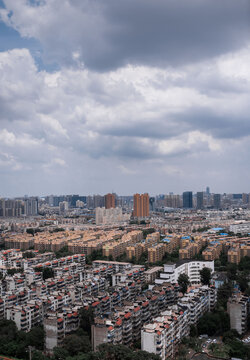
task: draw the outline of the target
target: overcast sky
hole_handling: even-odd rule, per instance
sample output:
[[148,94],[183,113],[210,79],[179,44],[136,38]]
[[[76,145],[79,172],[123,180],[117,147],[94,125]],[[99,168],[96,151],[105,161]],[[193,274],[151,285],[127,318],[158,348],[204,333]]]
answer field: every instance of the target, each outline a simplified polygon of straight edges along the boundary
[[115,192],[121,195],[128,195],[137,192],[148,192],[153,195],[167,192],[181,193],[186,190],[201,191],[208,185],[212,192],[250,192],[250,0],[0,0],[0,196],[42,195],[49,194],[84,194]]

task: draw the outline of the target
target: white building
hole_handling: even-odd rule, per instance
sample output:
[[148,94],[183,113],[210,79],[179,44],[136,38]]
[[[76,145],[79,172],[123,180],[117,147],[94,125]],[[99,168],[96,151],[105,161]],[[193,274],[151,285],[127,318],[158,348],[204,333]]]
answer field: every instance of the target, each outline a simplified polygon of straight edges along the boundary
[[242,234],[246,234],[250,233],[250,222],[244,222],[242,223],[237,223],[230,225],[230,229],[229,227],[230,232],[232,232],[236,234],[238,233]]
[[36,198],[27,198],[29,199],[25,199],[24,204],[24,212],[26,216],[31,216],[38,215],[38,199]]
[[79,200],[77,200],[76,203],[76,207],[79,208],[83,208],[84,206],[84,202]]
[[174,360],[178,346],[182,339],[182,338],[188,336],[190,331],[190,324],[196,324],[200,317],[215,306],[217,295],[217,290],[213,287],[203,286],[190,292],[179,300],[177,305],[170,306],[167,310],[163,312],[149,323],[144,325],[141,331],[141,349],[158,355],[163,360],[170,358]]
[[166,358],[174,358],[177,348],[178,344],[184,336],[188,336],[190,330],[189,325],[189,314],[188,310],[184,312],[180,309],[177,305],[170,307],[159,316],[153,319],[151,323],[144,325],[141,331],[141,350],[151,353],[157,354],[162,360]]
[[64,202],[60,202],[59,205],[59,214],[61,215],[65,215],[69,208],[69,205],[67,201],[62,201]]
[[96,225],[105,225],[118,223],[122,223],[127,222],[130,218],[130,214],[123,214],[122,212],[122,208],[116,207],[118,208],[113,208],[107,209],[98,207],[95,211],[95,215]]
[[165,264],[164,267],[164,272],[160,273],[160,278],[156,279],[155,282],[157,284],[162,284],[163,282],[167,282],[176,283],[180,274],[184,274],[188,275],[191,284],[200,284],[200,270],[201,270],[205,267],[210,268],[212,274],[214,271],[214,261],[199,261],[192,260],[179,264]]

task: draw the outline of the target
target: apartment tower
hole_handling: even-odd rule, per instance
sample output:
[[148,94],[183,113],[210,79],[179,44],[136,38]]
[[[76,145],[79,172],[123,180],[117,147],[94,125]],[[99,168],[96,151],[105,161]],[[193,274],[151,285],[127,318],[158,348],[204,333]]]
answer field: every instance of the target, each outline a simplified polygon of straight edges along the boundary
[[104,197],[105,207],[106,209],[115,208],[115,195],[110,193],[106,194]]
[[148,193],[144,193],[146,194],[134,194],[134,207],[133,216],[136,217],[141,218],[148,217],[149,215],[149,197]]

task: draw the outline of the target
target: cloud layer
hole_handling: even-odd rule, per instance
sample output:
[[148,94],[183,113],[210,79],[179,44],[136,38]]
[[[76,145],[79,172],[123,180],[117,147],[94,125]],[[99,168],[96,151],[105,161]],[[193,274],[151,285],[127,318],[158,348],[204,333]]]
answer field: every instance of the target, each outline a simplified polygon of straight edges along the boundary
[[173,191],[180,192],[186,189],[200,190],[208,184],[217,191],[248,191],[248,181],[249,171],[246,165],[249,154],[250,123],[249,119],[250,73],[250,47],[247,20],[248,1],[205,1],[195,0],[175,2],[171,1],[100,1],[54,0],[46,1],[6,0],[4,9],[0,10],[2,21],[19,31],[21,36],[34,38],[40,42],[43,62],[57,62],[58,71],[41,70],[28,48],[0,51],[0,173],[3,181],[2,195],[6,195],[78,192],[83,193],[115,191],[125,194],[141,191],[154,193]]

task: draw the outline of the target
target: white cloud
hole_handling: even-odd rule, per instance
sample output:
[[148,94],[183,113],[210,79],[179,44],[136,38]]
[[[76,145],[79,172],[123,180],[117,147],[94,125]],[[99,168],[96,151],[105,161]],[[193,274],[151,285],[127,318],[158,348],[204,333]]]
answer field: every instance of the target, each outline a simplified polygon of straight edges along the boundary
[[[105,73],[98,74],[85,68],[64,68],[54,73],[38,70],[28,49],[17,49],[0,53],[0,152],[9,155],[1,157],[0,170],[7,169],[28,172],[30,177],[50,171],[51,178],[56,184],[57,178],[55,173],[59,172],[65,176],[66,168],[71,175],[83,169],[78,178],[92,177],[101,178],[99,171],[99,159],[103,162],[103,174],[107,175],[104,168],[113,165],[120,177],[138,178],[141,182],[147,175],[154,181],[150,167],[160,171],[166,176],[179,176],[179,168],[189,166],[195,171],[194,161],[198,158],[221,163],[223,158],[230,158],[236,150],[241,152],[241,145],[237,139],[244,141],[244,147],[249,151],[249,144],[246,140],[250,135],[250,124],[248,119],[250,90],[247,69],[250,51],[248,47],[244,50],[211,60],[209,69],[206,61],[192,66],[183,67],[177,70],[171,68],[163,69],[131,65]],[[231,86],[229,93],[216,82],[213,89],[213,78],[223,82],[226,77]],[[242,73],[239,80],[235,75],[235,65],[241,64]],[[129,184],[117,177],[125,187]],[[162,164],[164,160],[168,163],[164,169]],[[98,165],[94,170],[91,162]],[[150,165],[149,159],[155,160]]]
[[41,117],[41,123],[45,125],[46,127],[46,132],[48,128],[48,131],[54,130],[53,131],[56,133],[60,135],[62,135],[68,138],[67,131],[67,130],[63,128],[63,127],[58,120],[50,116],[41,114],[40,119]]

